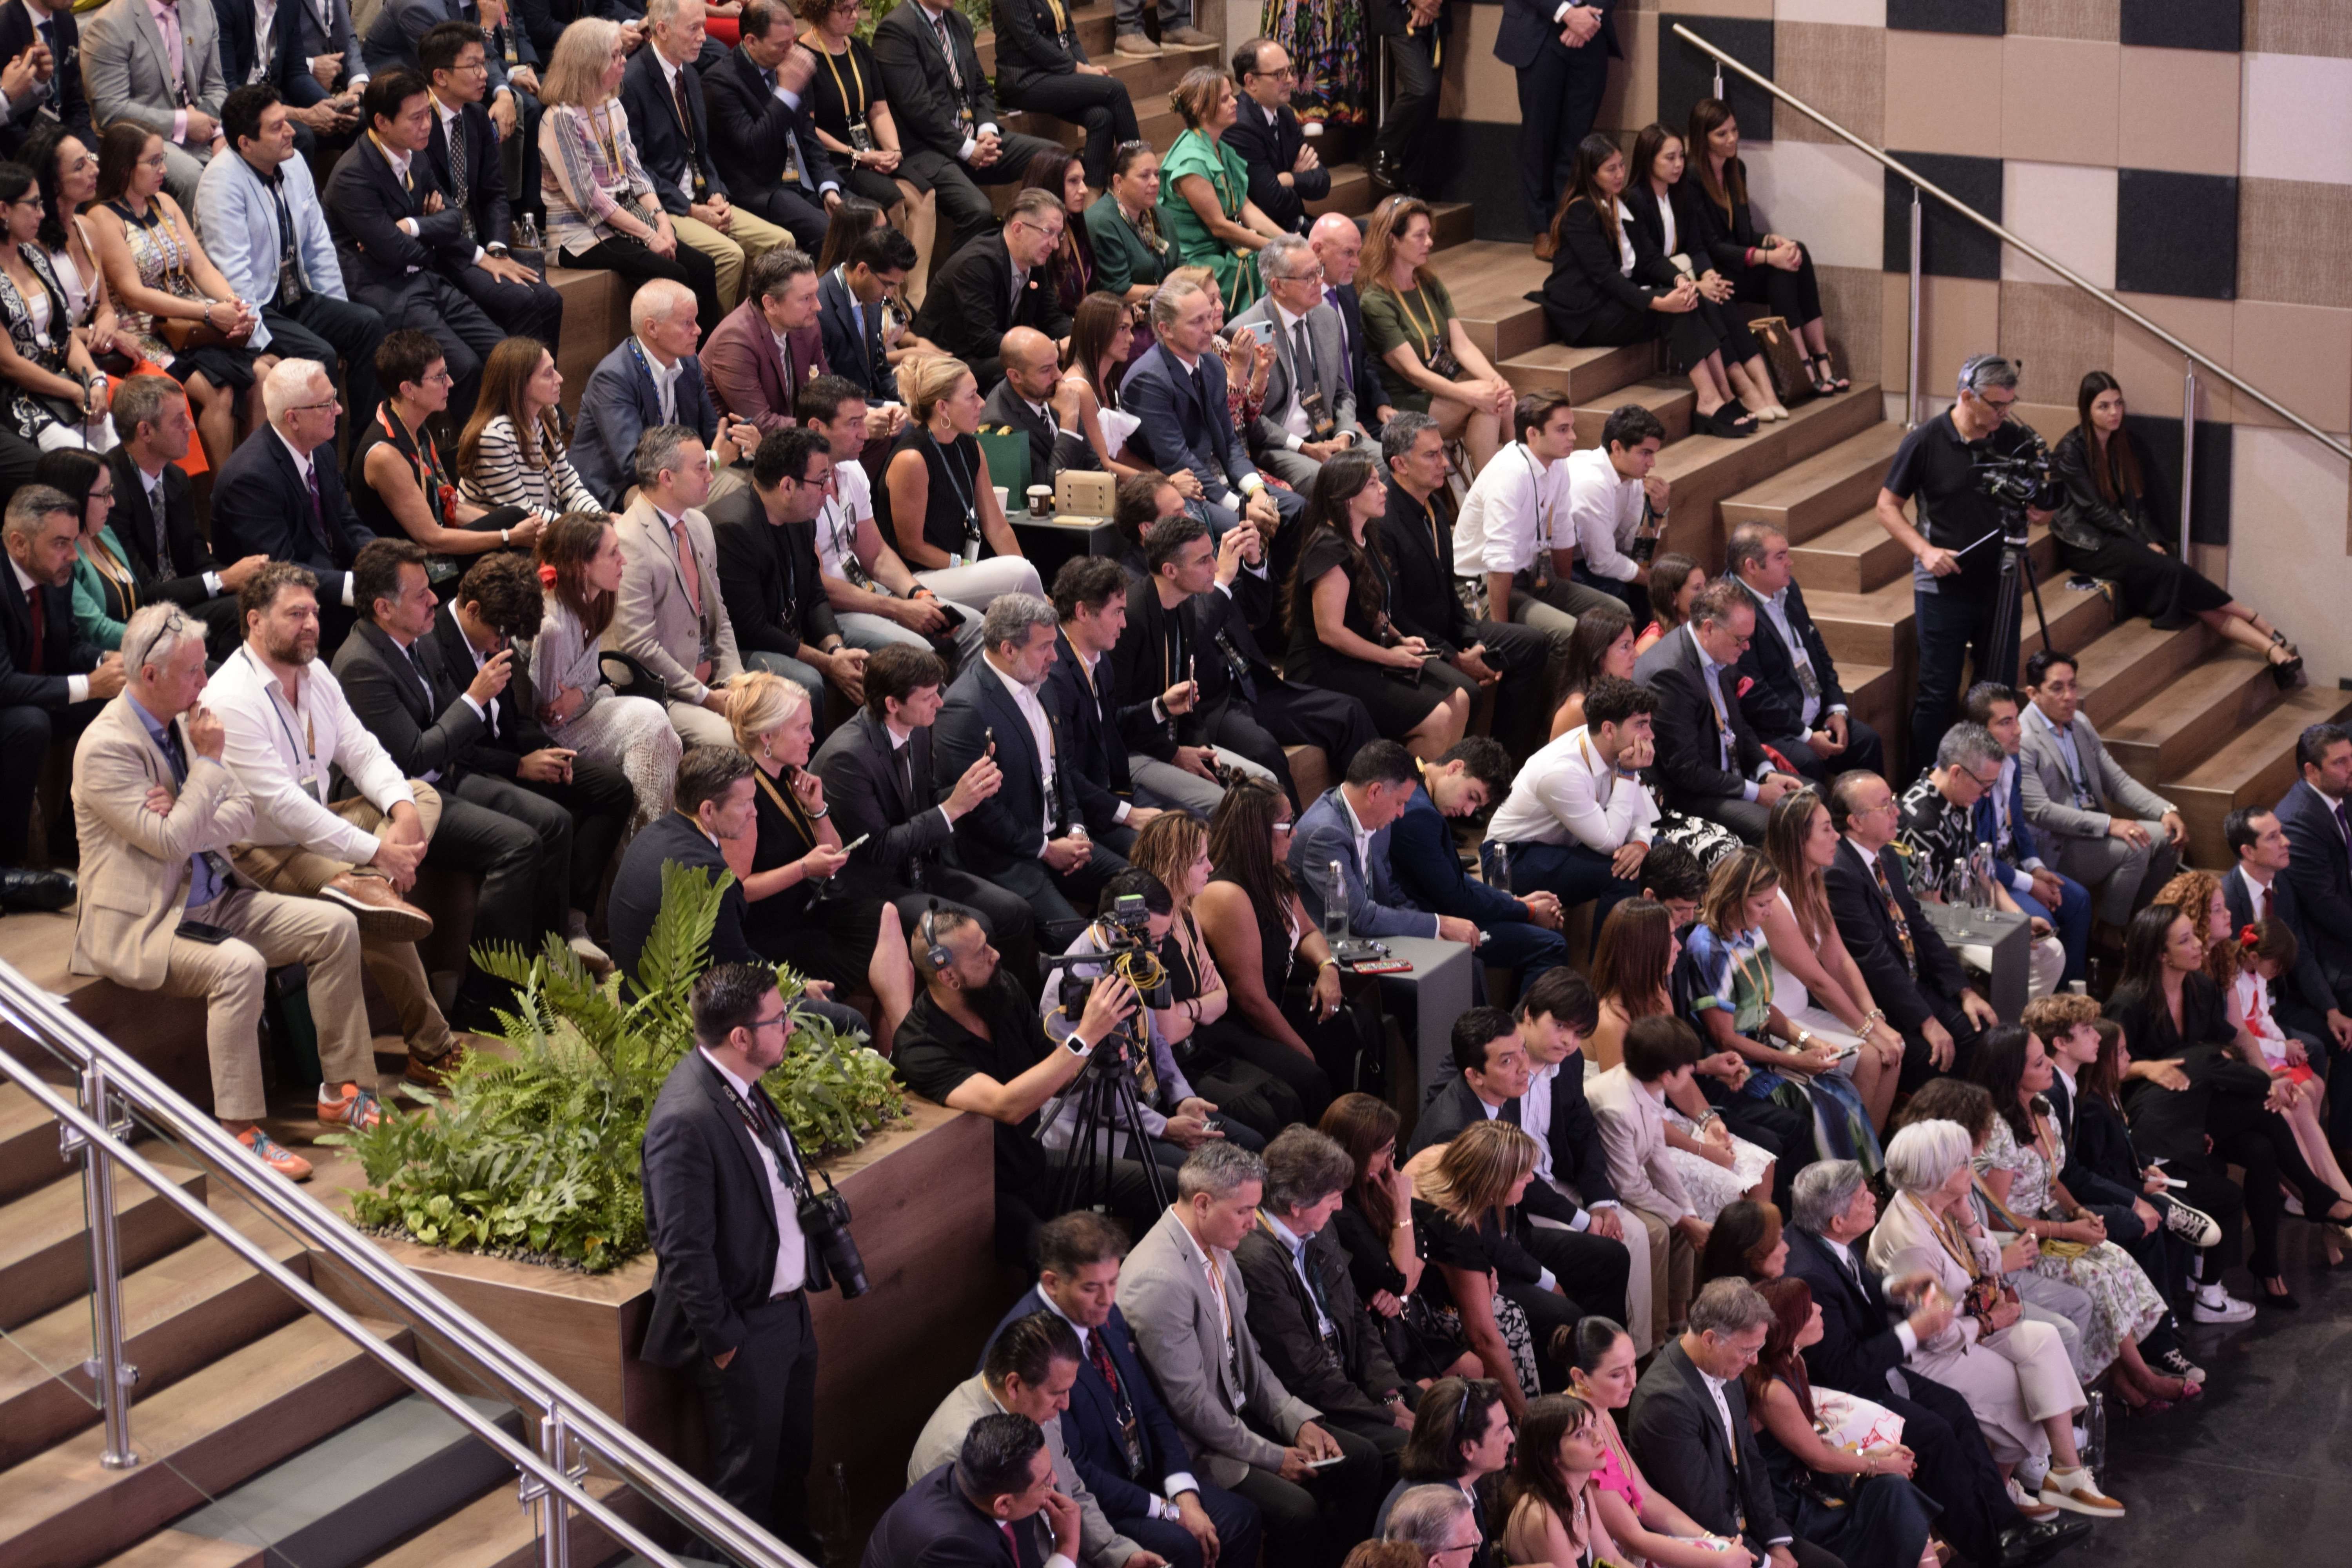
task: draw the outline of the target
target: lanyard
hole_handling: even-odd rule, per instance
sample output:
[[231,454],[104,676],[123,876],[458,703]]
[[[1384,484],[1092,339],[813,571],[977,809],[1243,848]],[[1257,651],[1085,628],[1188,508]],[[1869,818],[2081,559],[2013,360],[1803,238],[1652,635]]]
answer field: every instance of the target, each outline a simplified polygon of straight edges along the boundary
[[[1542,473],[1527,445],[1519,443],[1517,449],[1527,468],[1538,521],[1537,542],[1538,552],[1544,550],[1559,548],[1553,529],[1550,506],[1545,496]],[[1541,560],[1535,563],[1540,575]]]
[[[433,509],[442,526],[451,526],[447,501],[453,489],[440,471],[438,450],[429,438],[409,437],[409,451],[399,453],[409,465],[428,508]],[[378,422],[397,453],[400,449],[402,431],[396,428],[389,401],[378,406]]]
[[940,443],[934,434],[926,428],[925,434],[940,459],[940,463],[953,485],[960,503],[963,509],[968,531],[977,525],[975,500],[973,487],[976,482],[976,468],[960,477],[955,465],[949,460],[949,447]]
[[[811,1188],[787,1130],[782,1125],[780,1114],[770,1108],[771,1121],[761,1116],[724,1071],[712,1063],[724,1091],[754,1142],[767,1148],[772,1157],[777,1158],[781,1173],[797,1196],[806,1196]],[[772,1129],[776,1135],[772,1142],[769,1139]]]
[[[312,766],[309,782],[314,784],[318,782],[316,764],[315,729],[313,721],[297,711],[297,717],[303,717],[304,733],[299,743],[291,724],[288,722],[282,708],[292,706],[284,702],[282,686],[278,697],[269,703],[270,709],[289,742],[289,750],[300,743]],[[241,646],[237,654],[246,659],[267,688],[267,673],[252,657],[249,647]],[[323,792],[320,794],[323,805]]]
[[796,831],[814,847],[817,840],[815,832],[794,797],[778,788],[764,769],[755,766],[753,775],[760,787],[784,816]]
[[[866,118],[866,94],[854,47],[845,49],[839,57],[822,49],[815,51],[826,61],[844,107],[845,121],[862,123]],[[842,79],[836,60],[845,57],[849,62],[852,80],[856,84],[856,95],[854,100]]]
[[[1443,335],[1444,324],[1433,303],[1426,300],[1424,287],[1417,284],[1414,289],[1395,294],[1416,340],[1416,345],[1425,367],[1434,353]],[[1428,336],[1423,339],[1421,321],[1412,302],[1417,295],[1422,296],[1429,314]]]

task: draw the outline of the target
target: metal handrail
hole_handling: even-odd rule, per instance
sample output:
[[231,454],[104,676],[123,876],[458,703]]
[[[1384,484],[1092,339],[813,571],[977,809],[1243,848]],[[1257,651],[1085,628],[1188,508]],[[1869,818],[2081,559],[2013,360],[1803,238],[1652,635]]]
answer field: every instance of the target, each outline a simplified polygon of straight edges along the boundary
[[[299,1187],[255,1167],[251,1152],[140,1063],[6,962],[0,962],[0,1019],[36,1042],[46,1042],[79,1067],[89,1107],[76,1107],[13,1057],[0,1050],[0,1074],[16,1079],[97,1156],[121,1164],[400,1376],[497,1447],[525,1476],[526,1497],[544,1496],[578,1509],[634,1549],[671,1568],[678,1564],[579,1484],[565,1458],[565,1438],[604,1461],[625,1481],[648,1494],[705,1540],[754,1568],[815,1568],[623,1425],[546,1371]],[[215,1173],[273,1221],[352,1272],[415,1324],[430,1330],[499,1383],[541,1421],[545,1458],[522,1447],[373,1335],[116,1139],[109,1100],[119,1094],[174,1139],[203,1156]],[[98,1391],[110,1406],[127,1396],[110,1367]],[[561,1563],[565,1535],[557,1509],[549,1560]]]
[[1715,79],[1716,97],[1722,97],[1721,68],[1727,67],[1910,183],[1914,189],[1911,238],[1910,336],[1906,400],[1916,424],[1922,389],[1919,383],[1921,220],[1917,197],[1922,191],[2179,352],[2187,361],[2183,416],[2182,543],[2186,559],[2190,483],[2194,469],[2194,415],[2196,366],[2203,368],[2351,462],[2352,445],[2333,437],[2040,248],[1963,202],[1921,174],[1692,31],[1685,24],[1675,23],[1673,33],[1714,58],[1718,67]]

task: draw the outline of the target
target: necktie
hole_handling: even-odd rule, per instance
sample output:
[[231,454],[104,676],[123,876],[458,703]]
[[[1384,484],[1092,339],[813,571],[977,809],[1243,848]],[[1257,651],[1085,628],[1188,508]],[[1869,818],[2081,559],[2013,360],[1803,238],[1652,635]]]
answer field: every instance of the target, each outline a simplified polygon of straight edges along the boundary
[[1342,377],[1344,384],[1353,390],[1354,345],[1349,334],[1346,314],[1340,308],[1336,288],[1327,287],[1325,293],[1326,301],[1330,305],[1339,320],[1342,351]]
[[170,546],[165,504],[160,477],[152,486],[146,485],[142,469],[142,478],[153,525],[155,569],[158,576],[170,576],[174,563]]
[[960,98],[964,90],[964,83],[951,33],[946,19],[946,13],[943,12],[932,17],[932,23],[939,44],[945,61],[951,84]]
[[1198,400],[1204,414],[1210,409],[1211,400],[1204,364],[1195,364],[1192,374],[1192,377]]
[[1906,916],[1891,888],[1882,859],[1874,855],[1870,858],[1874,876],[1904,955],[1907,969],[1915,977],[1917,973],[1916,947]]
[[910,811],[917,805],[911,763],[911,740],[908,745],[896,748],[893,754],[894,771],[905,799]]
[[306,471],[305,478],[310,503],[310,528],[316,541],[331,561],[339,561],[339,554],[324,521],[322,499],[316,463],[314,459]]
[[2339,802],[2336,806],[2333,814],[2340,834],[2344,837],[2348,847],[2352,847],[2352,803]]
[[2273,889],[2265,885],[2261,890],[2261,900],[2260,919],[2268,920],[2273,917]]
[[40,589],[37,584],[26,591],[26,601],[31,628],[31,653],[26,664],[30,673],[45,674],[46,656],[45,648],[47,627],[45,604]]
[[1097,1328],[1086,1335],[1091,1364],[1104,1381],[1112,1399],[1115,1415],[1120,1426],[1122,1443],[1130,1478],[1140,1472],[1143,1458],[1137,1419],[1131,1401],[1125,1393],[1101,1330]]
[[[227,875],[216,854],[210,850],[199,850],[191,858],[191,879],[186,908],[198,908],[216,899],[228,885]],[[184,785],[189,771],[189,764],[177,731],[167,723],[162,736],[163,749],[173,769],[175,783]]]
[[473,237],[474,229],[468,205],[469,185],[466,140],[462,120],[452,120],[447,128],[446,142],[452,189],[451,203],[460,211],[463,232],[469,240]]
[[1003,1537],[1013,1562],[1016,1568],[1020,1568],[1021,1559],[1017,1540],[1011,1523],[1003,1521],[997,1521],[997,1526]]
[[1315,357],[1306,320],[1302,317],[1294,325],[1294,374],[1297,384],[1293,388],[1294,396],[1303,399],[1307,393],[1319,391],[1319,373]]
[[406,650],[406,657],[427,698],[428,709],[437,702],[437,696],[429,672],[423,659],[421,651],[422,644],[420,639],[410,644]]
[[184,64],[183,39],[175,5],[165,5],[158,20],[173,78],[173,89],[177,103],[184,109],[191,101]]
[[698,616],[702,613],[702,593],[697,558],[682,520],[671,529],[679,565],[679,574],[691,605]]

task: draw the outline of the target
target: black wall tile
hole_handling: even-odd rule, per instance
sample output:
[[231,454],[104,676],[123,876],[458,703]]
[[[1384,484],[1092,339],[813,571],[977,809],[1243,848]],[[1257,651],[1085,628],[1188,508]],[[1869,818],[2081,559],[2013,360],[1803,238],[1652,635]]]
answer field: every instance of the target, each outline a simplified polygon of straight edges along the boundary
[[1441,199],[1472,204],[1476,238],[1520,242],[1531,239],[1520,185],[1517,150],[1518,122],[1441,120],[1430,128],[1433,149],[1424,167],[1443,171]]
[[2234,299],[2239,226],[2237,182],[2234,177],[2126,168],[2118,173],[2116,278],[2118,289],[2226,300]]
[[[1996,279],[2000,277],[2000,242],[1929,195],[1923,198],[1923,271],[1938,276]],[[2002,161],[1997,158],[1898,152],[1891,154],[1996,223],[2002,216]],[[1908,273],[1911,183],[1888,170],[1885,174],[1884,267],[1886,270]]]
[[2242,13],[2242,0],[2122,0],[2120,39],[2124,45],[2234,52],[2241,48]]
[[1886,26],[1891,29],[2001,37],[2006,31],[2006,0],[1887,0]]
[[[2195,433],[2195,469],[2190,515],[2192,542],[2226,547],[2231,538],[2232,426],[2226,423],[2200,419]],[[2181,419],[2134,412],[2126,415],[2126,428],[2141,438],[2159,472],[2162,493],[2168,500],[2168,515],[2158,521],[2158,540],[2173,549],[2178,537],[2178,512],[2183,450]]]
[[[1658,120],[1680,131],[1687,122],[1694,103],[1713,94],[1714,58],[1674,35],[1671,27],[1678,22],[1768,79],[1774,75],[1774,26],[1770,20],[1664,13],[1659,18]],[[1737,119],[1742,140],[1771,141],[1775,100],[1727,68],[1724,72],[1726,99]]]

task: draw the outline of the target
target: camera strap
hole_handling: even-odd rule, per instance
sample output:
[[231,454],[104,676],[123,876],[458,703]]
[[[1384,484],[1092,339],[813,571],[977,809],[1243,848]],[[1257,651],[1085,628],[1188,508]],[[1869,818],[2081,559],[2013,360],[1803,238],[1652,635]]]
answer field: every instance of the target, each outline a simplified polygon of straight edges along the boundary
[[779,1114],[762,1092],[749,1099],[740,1092],[726,1073],[711,1064],[722,1089],[751,1139],[768,1151],[797,1199],[804,1200],[812,1194],[812,1186],[787,1130]]

